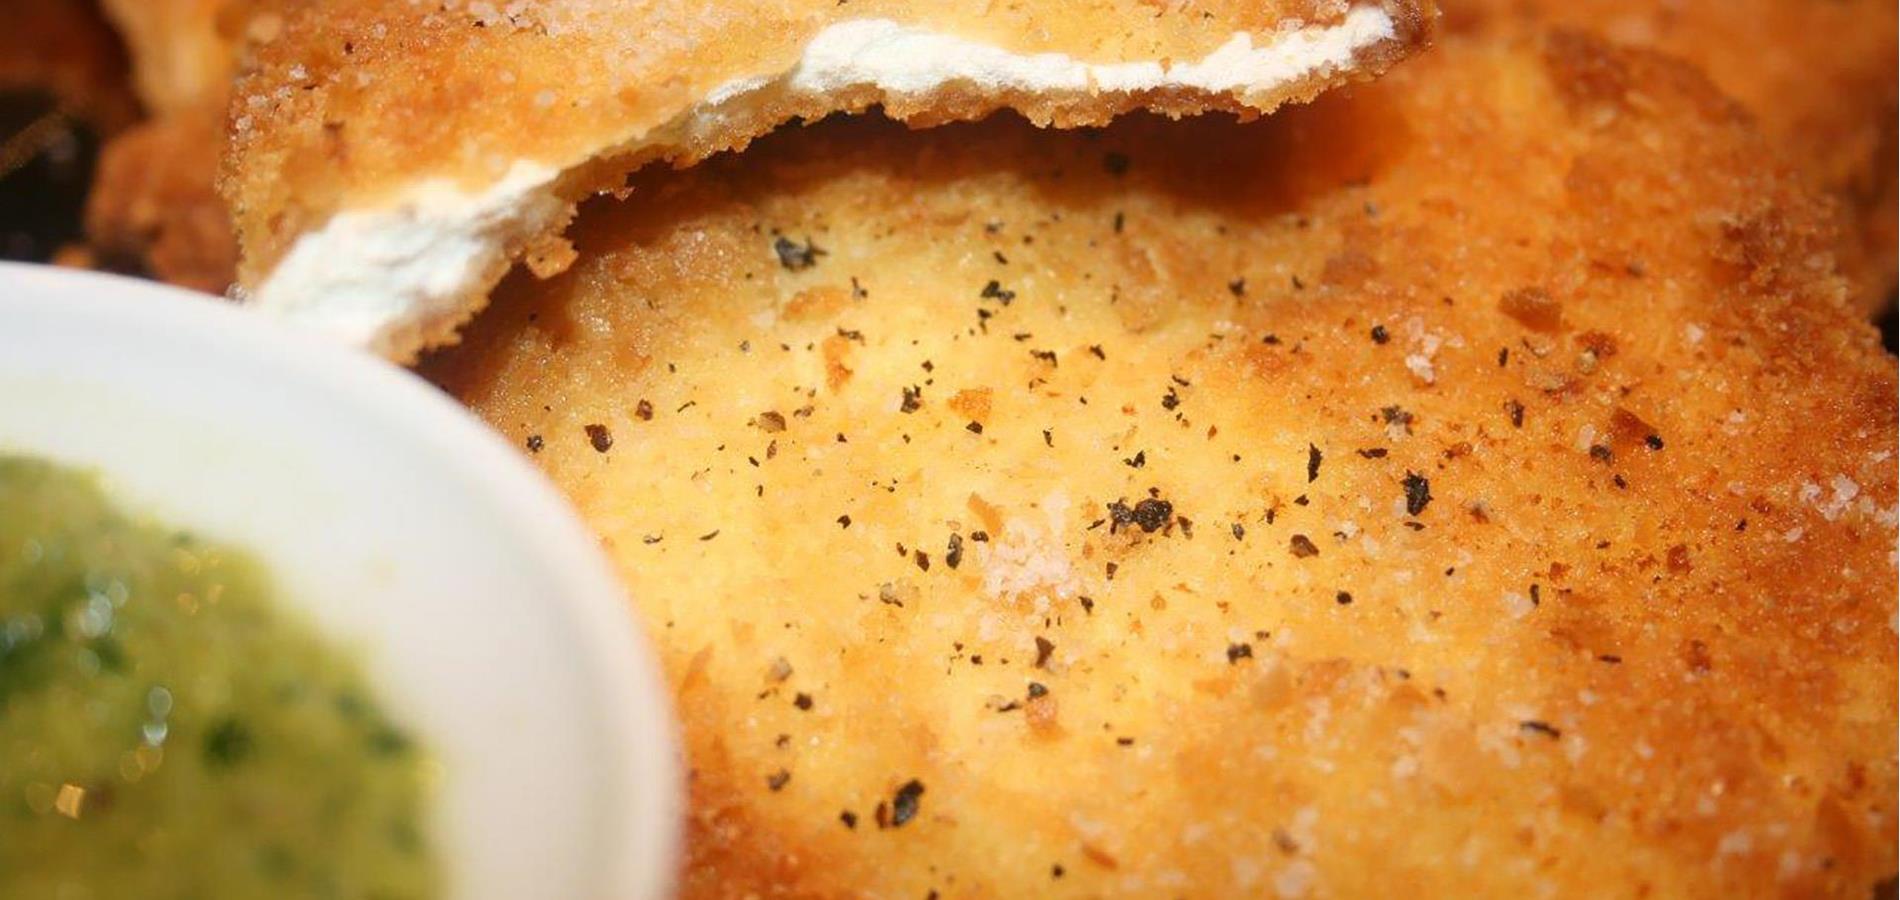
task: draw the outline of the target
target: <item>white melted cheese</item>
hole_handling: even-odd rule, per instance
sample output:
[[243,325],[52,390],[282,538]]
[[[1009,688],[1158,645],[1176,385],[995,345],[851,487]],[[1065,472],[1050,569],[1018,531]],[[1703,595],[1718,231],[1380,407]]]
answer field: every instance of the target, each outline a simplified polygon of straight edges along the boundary
[[550,188],[561,171],[538,163],[519,161],[487,189],[471,193],[446,180],[430,180],[411,188],[399,202],[386,209],[346,211],[335,216],[320,230],[302,236],[259,289],[241,298],[253,307],[358,346],[389,353],[388,340],[406,327],[450,315],[503,264],[507,247],[552,225],[565,211],[565,205]]
[[[340,212],[320,229],[302,236],[264,282],[244,299],[259,309],[357,345],[388,352],[390,338],[416,324],[450,316],[472,294],[486,290],[512,248],[550,228],[565,213],[566,205],[553,189],[562,168],[523,160],[486,188],[471,191],[444,180],[422,181],[381,207]],[[927,94],[951,84],[972,84],[987,92],[1018,91],[1054,96],[1172,89],[1234,95],[1268,90],[1351,65],[1356,51],[1394,37],[1394,24],[1382,7],[1360,4],[1337,24],[1288,30],[1257,44],[1251,34],[1239,33],[1200,61],[1170,64],[1155,60],[1095,65],[1060,53],[1018,54],[989,45],[881,19],[851,20],[823,28],[807,45],[798,61],[784,73],[737,79],[719,87],[667,129],[689,132],[716,127],[769,87],[797,95],[823,96],[867,87],[892,97]]]

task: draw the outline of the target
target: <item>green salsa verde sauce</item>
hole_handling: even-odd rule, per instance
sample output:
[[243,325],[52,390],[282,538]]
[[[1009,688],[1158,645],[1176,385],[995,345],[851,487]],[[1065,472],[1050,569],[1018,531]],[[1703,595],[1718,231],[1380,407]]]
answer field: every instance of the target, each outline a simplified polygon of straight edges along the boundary
[[0,454],[0,898],[416,898],[440,896],[440,876],[427,830],[432,768],[422,748],[383,712],[356,661],[276,604],[267,572],[247,553],[129,516],[114,506],[90,475],[35,459]]

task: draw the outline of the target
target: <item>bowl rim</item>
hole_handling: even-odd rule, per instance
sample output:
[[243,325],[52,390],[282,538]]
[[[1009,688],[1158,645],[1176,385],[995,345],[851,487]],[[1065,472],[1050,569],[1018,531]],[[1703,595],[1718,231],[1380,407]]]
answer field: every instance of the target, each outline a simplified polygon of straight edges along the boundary
[[615,829],[635,844],[651,844],[649,853],[607,853],[599,883],[604,897],[647,898],[670,896],[676,885],[683,844],[685,795],[677,720],[652,647],[625,591],[593,535],[558,490],[508,442],[468,410],[412,372],[369,353],[273,321],[214,295],[124,276],[43,265],[0,261],[0,317],[12,310],[151,334],[158,340],[181,340],[200,346],[258,377],[300,379],[401,427],[402,436],[469,483],[479,485],[512,521],[535,522],[532,528],[510,529],[531,556],[545,560],[560,589],[549,601],[565,611],[592,670],[607,676],[593,713],[628,782],[641,788],[641,803],[617,816]]

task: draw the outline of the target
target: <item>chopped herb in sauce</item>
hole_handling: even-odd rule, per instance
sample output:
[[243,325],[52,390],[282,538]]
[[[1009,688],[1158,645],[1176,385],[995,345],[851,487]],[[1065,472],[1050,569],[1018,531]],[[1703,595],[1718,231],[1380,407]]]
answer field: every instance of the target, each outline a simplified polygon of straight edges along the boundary
[[36,460],[0,455],[0,798],[0,894],[9,897],[433,897],[442,893],[428,835],[428,754],[387,715],[356,661],[278,603],[270,575],[243,549],[214,544],[122,513],[89,476]]

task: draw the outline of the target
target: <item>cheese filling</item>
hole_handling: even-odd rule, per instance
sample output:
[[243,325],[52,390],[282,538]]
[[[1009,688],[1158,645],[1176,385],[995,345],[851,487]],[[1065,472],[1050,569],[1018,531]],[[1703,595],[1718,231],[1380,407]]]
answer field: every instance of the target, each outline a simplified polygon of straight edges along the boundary
[[[511,250],[556,226],[569,207],[554,189],[562,168],[520,159],[488,187],[472,191],[440,178],[421,182],[379,208],[335,214],[322,229],[302,235],[265,281],[243,298],[254,307],[350,343],[383,352],[397,352],[404,334],[456,317],[471,295],[487,290],[506,268]],[[929,94],[951,84],[972,84],[987,92],[1020,91],[1055,96],[1171,90],[1233,95],[1267,90],[1351,65],[1356,51],[1394,37],[1394,23],[1381,7],[1361,4],[1337,24],[1289,30],[1257,44],[1251,34],[1239,33],[1202,60],[1169,65],[1158,60],[1094,65],[1060,53],[1023,54],[881,19],[851,20],[826,27],[812,39],[790,71],[729,81],[660,132],[706,131],[747,112],[770,89],[818,97],[869,87],[889,97]]]

